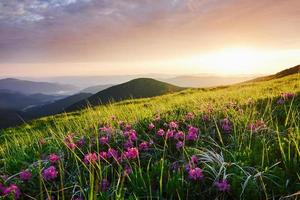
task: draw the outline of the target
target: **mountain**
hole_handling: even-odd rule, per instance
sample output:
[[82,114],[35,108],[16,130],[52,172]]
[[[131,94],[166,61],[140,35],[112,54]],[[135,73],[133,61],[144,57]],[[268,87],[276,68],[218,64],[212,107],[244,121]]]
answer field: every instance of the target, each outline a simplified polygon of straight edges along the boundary
[[213,87],[223,85],[228,85],[246,81],[254,78],[254,76],[234,76],[230,77],[214,76],[180,76],[164,80],[165,82],[176,85],[182,87],[196,87],[194,88],[201,87]]
[[15,126],[23,123],[24,121],[22,115],[23,113],[20,111],[14,110],[12,109],[0,108],[0,128],[6,128],[11,126]]
[[65,111],[66,108],[74,104],[75,103],[87,98],[91,96],[93,94],[87,93],[80,93],[55,101],[55,102],[43,105],[30,108],[26,110],[25,114],[25,118],[28,119],[33,119],[45,116],[57,114]]
[[42,93],[45,94],[69,94],[74,93],[78,90],[75,86],[64,84],[53,83],[45,82],[38,82],[23,80],[15,79],[11,78],[7,78],[5,79],[1,79],[0,82],[0,90],[8,90],[21,93],[28,94]]
[[61,96],[55,95],[35,94],[29,95],[11,91],[7,90],[0,90],[0,108],[6,109],[21,110],[26,108],[30,106],[33,106],[45,104],[47,102],[51,102],[59,99],[63,97]]
[[261,77],[251,80],[252,81],[264,81],[280,78],[291,75],[295,74],[300,73],[300,65],[298,65],[293,67],[292,67],[284,70],[272,75]]
[[67,107],[67,111],[72,111],[84,108],[88,105],[94,106],[107,103],[111,101],[119,101],[128,99],[133,98],[139,98],[152,97],[162,95],[167,93],[180,91],[184,89],[184,88],[176,86],[163,82],[148,78],[138,78],[140,79],[135,79],[128,82],[111,87],[99,92],[92,96],[86,99],[76,103],[68,108]]
[[113,84],[109,84],[105,85],[98,85],[89,87],[82,90],[81,89],[81,93],[90,93],[94,94],[99,92],[103,90],[113,86]]

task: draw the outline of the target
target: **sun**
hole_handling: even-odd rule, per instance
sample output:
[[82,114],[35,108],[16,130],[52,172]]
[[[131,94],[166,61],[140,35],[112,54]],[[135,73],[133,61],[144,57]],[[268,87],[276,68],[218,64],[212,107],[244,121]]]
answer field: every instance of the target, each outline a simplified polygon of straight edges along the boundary
[[218,73],[229,75],[232,74],[248,74],[252,72],[252,68],[261,60],[261,53],[257,50],[249,48],[226,48],[203,56],[200,58],[200,62],[210,67],[211,67]]

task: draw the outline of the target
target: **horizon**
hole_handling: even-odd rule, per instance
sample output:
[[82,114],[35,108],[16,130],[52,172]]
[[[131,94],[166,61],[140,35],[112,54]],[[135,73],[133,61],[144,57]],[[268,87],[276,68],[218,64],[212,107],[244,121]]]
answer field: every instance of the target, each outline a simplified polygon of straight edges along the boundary
[[262,74],[272,74],[300,63],[300,40],[298,35],[300,31],[299,12],[300,2],[296,0],[283,1],[263,0],[258,2],[249,0],[175,0],[153,1],[144,0],[138,1],[122,0],[118,1],[94,0],[59,0],[32,0],[21,2],[5,0],[0,3],[0,75],[7,77],[42,77],[73,76],[146,74],[158,72],[162,74],[191,75],[206,73],[217,75]]

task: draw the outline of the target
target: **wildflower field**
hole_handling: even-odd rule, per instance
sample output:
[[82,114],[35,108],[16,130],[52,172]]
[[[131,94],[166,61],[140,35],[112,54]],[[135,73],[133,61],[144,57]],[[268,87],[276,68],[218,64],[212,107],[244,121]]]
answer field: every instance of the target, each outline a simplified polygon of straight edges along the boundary
[[223,87],[202,89],[188,89],[177,93],[151,98],[125,101],[96,107],[72,113],[43,118],[15,128],[5,130],[0,133],[0,199],[53,199],[57,200],[102,199],[257,199],[300,199],[300,76],[296,74],[282,78],[259,82],[252,82]]

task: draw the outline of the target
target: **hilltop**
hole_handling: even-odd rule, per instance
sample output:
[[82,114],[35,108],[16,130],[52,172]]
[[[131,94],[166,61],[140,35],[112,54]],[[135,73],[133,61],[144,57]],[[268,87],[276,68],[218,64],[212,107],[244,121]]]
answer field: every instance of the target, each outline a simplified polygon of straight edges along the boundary
[[138,78],[125,83],[114,86],[101,91],[82,101],[78,102],[66,109],[68,111],[73,111],[79,109],[85,108],[88,106],[96,106],[101,104],[105,104],[111,102],[115,102],[132,98],[134,99],[152,97],[183,90],[185,88],[178,87],[164,82],[158,81],[154,79],[148,78]]

